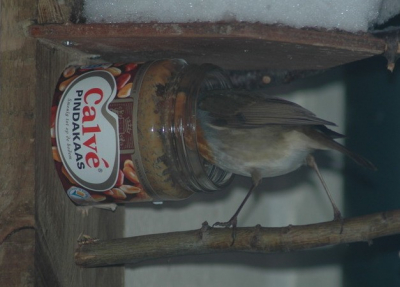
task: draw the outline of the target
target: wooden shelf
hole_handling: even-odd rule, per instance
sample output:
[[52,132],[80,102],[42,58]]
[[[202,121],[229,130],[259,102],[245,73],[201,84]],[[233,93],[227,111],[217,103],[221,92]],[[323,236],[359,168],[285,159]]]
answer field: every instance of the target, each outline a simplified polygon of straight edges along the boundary
[[109,61],[145,61],[163,58],[182,58],[192,63],[201,63],[208,62],[218,65],[223,68],[236,70],[245,69],[278,69],[282,70],[325,69],[381,54],[385,51],[386,44],[384,40],[365,33],[355,34],[343,32],[311,29],[298,29],[282,26],[274,26],[255,23],[195,23],[173,24],[101,24],[35,25],[30,28],[30,33],[33,37],[50,41],[57,45],[67,44],[71,47],[90,54],[98,55],[103,59]]

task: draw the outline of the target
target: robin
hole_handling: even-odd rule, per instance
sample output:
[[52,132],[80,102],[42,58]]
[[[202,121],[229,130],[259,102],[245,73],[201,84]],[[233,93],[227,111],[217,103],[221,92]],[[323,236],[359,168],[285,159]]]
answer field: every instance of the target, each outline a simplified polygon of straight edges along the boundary
[[342,219],[341,213],[334,201],[311,153],[315,150],[336,150],[348,156],[357,163],[369,169],[376,170],[375,166],[365,158],[350,151],[333,139],[345,137],[343,135],[329,129],[326,125],[335,126],[335,124],[317,117],[311,112],[297,104],[280,98],[264,96],[264,93],[232,90],[210,91],[200,96],[197,111],[198,126],[197,131],[199,152],[206,160],[224,170],[235,174],[252,177],[252,185],[243,201],[228,222],[216,222],[214,226],[236,227],[238,215],[252,192],[260,182],[262,178],[274,177],[290,173],[305,164],[312,168],[317,174],[324,188],[333,208],[334,220]]

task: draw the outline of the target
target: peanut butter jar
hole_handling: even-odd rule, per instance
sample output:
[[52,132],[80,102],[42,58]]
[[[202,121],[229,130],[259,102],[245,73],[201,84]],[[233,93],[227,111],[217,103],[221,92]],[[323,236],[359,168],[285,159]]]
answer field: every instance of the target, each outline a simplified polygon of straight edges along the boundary
[[60,77],[55,90],[51,111],[51,132],[52,150],[56,171],[69,198],[77,205],[92,205],[108,203],[128,203],[148,201],[157,203],[169,200],[181,200],[187,198],[196,192],[213,192],[222,188],[230,183],[232,175],[207,162],[199,155],[196,128],[196,107],[198,95],[210,90],[231,88],[231,83],[220,68],[209,64],[199,65],[188,65],[184,60],[174,59],[140,63],[104,64],[85,66],[68,66]]

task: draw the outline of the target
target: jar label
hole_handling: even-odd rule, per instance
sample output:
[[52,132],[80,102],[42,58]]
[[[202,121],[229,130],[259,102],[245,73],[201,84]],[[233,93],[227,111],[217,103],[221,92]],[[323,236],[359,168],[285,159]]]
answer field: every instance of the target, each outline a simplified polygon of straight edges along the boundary
[[51,120],[51,130],[53,157],[55,162],[55,166],[65,190],[72,201],[79,205],[113,202],[152,201],[152,199],[143,188],[138,177],[132,159],[135,152],[133,127],[134,123],[134,102],[131,91],[137,72],[142,64],[129,63],[127,64],[106,64],[87,66],[69,66],[63,73],[57,85],[53,101]]
[[117,115],[108,108],[109,103],[113,100],[116,94],[116,83],[114,77],[108,71],[93,71],[84,74],[76,78],[68,87],[61,98],[57,112],[55,124],[55,132],[58,148],[62,162],[67,171],[76,182],[83,187],[94,190],[101,191],[105,191],[112,188],[115,184],[119,168],[119,150],[118,119]]

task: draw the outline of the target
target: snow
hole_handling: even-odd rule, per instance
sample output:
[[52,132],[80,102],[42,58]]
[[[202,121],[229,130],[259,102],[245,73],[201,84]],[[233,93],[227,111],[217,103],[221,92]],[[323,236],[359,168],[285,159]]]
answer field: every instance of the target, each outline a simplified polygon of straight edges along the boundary
[[244,1],[230,0],[115,0],[108,1],[101,0],[86,0],[84,6],[84,12],[88,23],[116,23],[129,22],[144,23],[148,22],[169,23],[232,21],[243,21],[251,23],[258,22],[269,24],[280,24],[298,28],[305,27],[315,27],[331,29],[338,29],[353,32],[366,31],[375,24],[381,24],[400,13],[400,0],[270,0],[248,0]]

